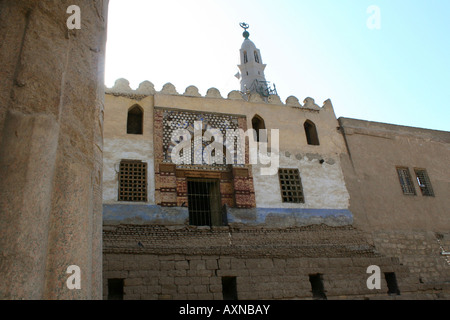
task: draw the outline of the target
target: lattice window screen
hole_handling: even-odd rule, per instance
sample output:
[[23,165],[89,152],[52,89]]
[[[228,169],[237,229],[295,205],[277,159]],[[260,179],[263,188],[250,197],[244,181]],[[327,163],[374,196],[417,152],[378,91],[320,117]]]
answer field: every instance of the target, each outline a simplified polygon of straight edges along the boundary
[[120,162],[119,185],[119,201],[147,202],[147,164],[141,161],[129,160],[124,160]]
[[304,203],[304,198],[302,185],[300,175],[298,169],[279,169],[279,175],[281,194],[283,202],[298,203]]
[[[227,135],[227,130],[234,130],[239,129],[239,119],[237,116],[213,113],[193,112],[173,110],[165,110],[163,116],[163,142],[164,162],[171,163],[171,153],[177,142],[171,141],[173,132],[178,129],[186,129],[194,138],[194,125],[195,121],[201,121],[203,126],[202,128],[203,134],[206,130],[213,129],[219,129],[225,142]],[[218,170],[227,170],[226,163],[227,165],[226,152],[224,152],[223,164],[218,164],[208,165],[203,160],[201,164],[194,164],[194,139],[192,138],[191,154],[183,154],[182,157],[184,164],[177,167],[193,170],[197,169],[204,170],[206,165],[209,171],[211,166],[215,167]],[[237,154],[245,154],[245,143],[241,144],[234,143],[235,154],[231,156],[237,159]],[[203,147],[210,143],[204,142]]]
[[434,196],[434,192],[429,178],[427,173],[425,169],[415,169],[416,178],[420,188],[423,196]]
[[400,184],[403,192],[406,195],[416,195],[416,194],[413,182],[408,168],[397,168],[397,172],[399,177]]

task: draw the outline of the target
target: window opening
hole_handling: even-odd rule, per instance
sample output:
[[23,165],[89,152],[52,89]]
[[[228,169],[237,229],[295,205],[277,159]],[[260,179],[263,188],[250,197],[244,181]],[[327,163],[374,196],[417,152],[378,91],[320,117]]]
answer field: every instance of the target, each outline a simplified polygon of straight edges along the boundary
[[306,133],[307,143],[310,145],[320,145],[316,127],[314,123],[312,121],[308,120],[304,122],[305,135]]
[[327,299],[324,288],[323,279],[323,275],[321,274],[312,274],[314,275],[309,275],[309,280],[311,284],[313,299],[318,300],[327,300]]
[[127,134],[143,134],[143,112],[141,108],[137,105],[135,105],[128,111],[127,122]]
[[108,300],[123,300],[124,294],[124,279],[108,279]]
[[135,160],[122,160],[120,164],[119,181],[119,197],[118,201],[122,201],[147,202],[147,163],[141,161]]
[[259,63],[259,57],[257,52],[255,50],[254,52],[255,62]]
[[387,283],[388,289],[388,294],[391,295],[400,295],[400,291],[398,287],[396,276],[394,272],[390,273],[385,273],[385,278]]
[[223,300],[238,300],[237,292],[236,277],[222,277],[222,288]]
[[257,115],[255,115],[252,120],[252,127],[255,131],[255,135],[257,136],[254,136],[255,141],[260,142],[268,142],[267,140],[267,136],[265,132],[266,131],[261,131],[260,133],[260,130],[265,130],[266,129],[264,120],[259,116]]
[[220,183],[218,179],[188,179],[188,198],[189,220],[190,225],[203,226],[219,226],[224,225],[223,212],[221,204],[220,187]]
[[304,203],[304,197],[300,175],[298,169],[284,169],[280,168],[278,172],[279,176],[280,185],[282,201],[290,203]]
[[408,195],[416,195],[416,194],[412,179],[408,168],[402,167],[398,167],[397,170],[398,175],[400,184],[403,192],[403,194]]
[[415,169],[416,178],[420,189],[423,196],[434,196],[434,194],[432,186],[429,178],[427,173],[425,169]]

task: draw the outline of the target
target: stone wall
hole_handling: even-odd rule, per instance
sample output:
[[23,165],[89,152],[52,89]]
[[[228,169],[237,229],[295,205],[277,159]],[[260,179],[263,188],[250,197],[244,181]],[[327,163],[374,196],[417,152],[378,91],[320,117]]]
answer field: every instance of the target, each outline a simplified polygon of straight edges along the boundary
[[[432,288],[439,292],[448,292],[450,281],[450,266],[448,256],[443,256],[441,252],[450,250],[449,236],[450,224],[449,208],[450,204],[450,176],[446,159],[450,159],[450,133],[448,132],[409,127],[344,118],[340,118],[339,122],[347,147],[347,153],[342,155],[341,163],[350,198],[350,209],[353,214],[355,227],[366,232],[373,244],[381,254],[398,257],[400,263],[409,268],[412,278],[420,284],[419,291]],[[411,196],[403,194],[396,168],[404,167],[409,169],[416,194]],[[415,168],[426,169],[434,192],[434,196],[423,196],[414,173]]]
[[[380,254],[373,245],[367,242],[366,235],[351,227],[339,227],[314,226],[299,228],[277,229],[233,228],[223,227],[213,228],[152,226],[148,225],[121,225],[104,227],[104,300],[108,297],[108,279],[124,279],[124,299],[193,299],[222,300],[222,277],[236,277],[238,299],[313,299],[309,275],[322,274],[325,293],[328,299],[448,299],[448,287],[427,286],[422,284],[398,258]],[[371,265],[378,265],[381,270],[381,290],[368,290],[366,282],[369,276],[366,269]],[[400,295],[387,295],[388,288],[384,273],[395,272]]]
[[443,251],[446,252],[450,251],[450,233],[437,233],[430,231],[397,231],[387,230],[374,232],[372,234],[375,246],[380,253],[386,255],[399,257],[399,262],[408,267],[411,273],[411,277],[415,278],[425,288],[434,288],[438,290],[448,289],[450,282],[450,257],[441,255]]
[[[0,72],[0,188],[0,276],[0,299],[101,299],[102,282],[101,271],[102,184],[103,114],[104,87],[103,83],[107,9],[108,1],[21,0],[21,1],[0,1],[0,60],[2,64]],[[82,276],[81,290],[69,290],[66,285],[67,269],[71,265],[80,266]],[[66,9],[75,3],[81,8],[81,30],[68,30],[66,21],[69,17]]]

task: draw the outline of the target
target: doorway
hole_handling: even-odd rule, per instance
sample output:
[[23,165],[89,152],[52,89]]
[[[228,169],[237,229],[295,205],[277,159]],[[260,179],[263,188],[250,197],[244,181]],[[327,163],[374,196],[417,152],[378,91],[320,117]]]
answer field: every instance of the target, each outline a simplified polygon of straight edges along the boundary
[[220,189],[220,179],[188,179],[188,198],[189,220],[189,225],[202,226],[220,226],[224,225],[222,211]]

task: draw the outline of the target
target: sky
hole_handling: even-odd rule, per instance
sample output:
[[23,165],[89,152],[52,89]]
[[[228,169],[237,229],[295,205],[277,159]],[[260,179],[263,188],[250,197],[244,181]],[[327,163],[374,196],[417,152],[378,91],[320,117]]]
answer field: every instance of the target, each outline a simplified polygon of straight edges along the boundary
[[127,79],[134,90],[145,80],[152,82],[158,92],[167,83],[172,83],[181,95],[189,85],[195,85],[203,96],[212,87],[217,88],[225,99],[230,91],[241,89],[236,75],[240,61],[239,50],[243,41],[241,22],[249,24],[250,38],[261,52],[262,62],[266,64],[265,79],[275,85],[283,103],[289,96],[296,96],[300,102],[311,96],[320,107],[327,98],[332,101],[336,116],[439,130],[450,131],[450,0],[246,0],[110,0],[106,59],[105,84],[111,88],[119,77]]

